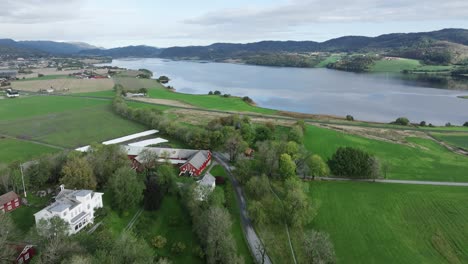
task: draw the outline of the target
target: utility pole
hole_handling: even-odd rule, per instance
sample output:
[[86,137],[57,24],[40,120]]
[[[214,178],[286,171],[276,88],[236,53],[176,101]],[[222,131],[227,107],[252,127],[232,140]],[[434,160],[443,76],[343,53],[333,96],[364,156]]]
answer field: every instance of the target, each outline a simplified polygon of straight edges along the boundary
[[20,169],[22,177],[22,181],[24,193],[25,198],[27,197],[26,188],[25,189],[24,175],[22,167],[22,164],[20,164]]

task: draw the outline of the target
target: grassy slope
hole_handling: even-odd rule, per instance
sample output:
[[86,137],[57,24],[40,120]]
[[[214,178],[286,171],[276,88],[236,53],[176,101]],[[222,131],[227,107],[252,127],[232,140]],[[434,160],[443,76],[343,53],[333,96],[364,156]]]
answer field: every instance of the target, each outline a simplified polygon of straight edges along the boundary
[[27,234],[31,227],[35,226],[35,221],[34,214],[43,209],[47,204],[52,197],[50,196],[42,197],[38,197],[33,194],[29,192],[27,199],[29,203],[29,206],[22,205],[21,207],[11,212],[11,216],[18,229],[23,233],[23,235]]
[[19,81],[27,81],[44,80],[63,79],[75,79],[75,77],[74,76],[62,75],[46,75],[42,77],[27,78],[23,79],[16,80]]
[[336,55],[332,55],[328,57],[327,58],[316,65],[315,67],[319,68],[323,68],[327,66],[328,64],[336,62],[337,60],[341,58],[341,56]]
[[57,149],[37,144],[19,140],[14,139],[10,139],[0,138],[0,163],[9,163],[17,160],[22,161],[26,161],[47,153],[54,153],[60,150]]
[[330,158],[339,146],[349,146],[361,148],[375,155],[383,162],[387,162],[390,166],[388,176],[390,179],[419,180],[450,181],[468,181],[468,158],[460,155],[454,154],[432,141],[424,139],[414,138],[410,138],[407,140],[422,146],[422,148],[417,148],[385,142],[342,133],[332,130],[311,126],[307,126],[307,130],[305,134],[305,146],[311,151],[320,155],[326,159]]
[[370,71],[373,72],[400,72],[403,70],[413,70],[421,66],[420,62],[417,60],[409,59],[405,59],[387,60],[383,59],[378,61],[371,67]]
[[468,134],[466,133],[432,133],[431,135],[450,144],[454,146],[463,148],[468,150]]
[[313,182],[311,190],[309,194],[315,204],[319,204],[318,215],[314,220],[311,227],[330,233],[335,246],[339,263],[468,263],[468,224],[466,220],[468,216],[468,200],[467,189],[462,187],[418,186],[408,185],[330,182]]

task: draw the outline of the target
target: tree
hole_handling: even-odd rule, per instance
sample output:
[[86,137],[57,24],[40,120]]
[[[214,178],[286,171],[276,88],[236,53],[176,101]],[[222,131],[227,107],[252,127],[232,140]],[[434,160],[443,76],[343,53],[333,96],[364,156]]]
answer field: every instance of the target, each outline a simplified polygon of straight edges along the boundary
[[237,179],[241,184],[245,184],[252,176],[253,172],[252,167],[252,163],[250,160],[246,159],[241,159],[237,161],[234,173]]
[[400,117],[395,120],[397,121],[392,122],[395,124],[405,126],[409,125],[410,123],[409,119],[405,117]]
[[16,233],[16,229],[13,221],[10,216],[10,214],[0,212],[0,227],[1,225],[0,232],[0,261],[2,264],[4,260],[7,264],[11,260],[10,258],[14,253],[14,248],[8,246],[7,243],[10,239],[14,238]]
[[41,187],[49,180],[52,168],[52,164],[49,156],[44,156],[40,158],[38,162],[32,165],[24,172],[30,180],[30,183],[34,186],[39,188]]
[[260,199],[269,193],[270,193],[270,187],[268,178],[264,175],[260,177],[252,177],[246,184],[246,192],[250,195],[255,199],[258,200]]
[[155,237],[151,240],[151,243],[155,248],[160,249],[164,247],[165,247],[166,243],[167,243],[167,239],[164,237],[160,235],[159,235]]
[[463,126],[468,127],[468,122],[465,122],[463,125]]
[[214,93],[214,95],[221,95],[221,92],[217,90],[215,90]]
[[319,155],[313,155],[307,159],[307,164],[310,170],[310,175],[313,179],[316,177],[326,176],[329,175],[329,170],[328,166]]
[[145,185],[146,187],[144,191],[144,208],[149,211],[154,211],[159,209],[162,202],[163,196],[163,192],[161,187],[158,183],[158,181],[156,177],[150,177],[146,180]]
[[234,132],[228,138],[225,143],[225,148],[228,153],[229,153],[229,157],[230,161],[235,161],[237,158],[238,154],[244,151],[246,147],[246,143],[242,140],[242,138],[238,133]]
[[258,169],[260,172],[265,174],[270,177],[276,174],[278,170],[279,162],[279,153],[278,148],[279,148],[277,143],[273,141],[265,141],[261,142],[258,142],[257,145],[258,150],[255,156],[255,161],[256,163],[254,167]]
[[165,194],[169,191],[174,188],[175,180],[177,176],[172,165],[167,164],[163,164],[158,167],[156,172],[157,178],[156,176],[157,182],[161,187],[163,194]]
[[206,260],[208,264],[221,263],[236,263],[236,245],[232,236],[231,230],[232,222],[229,213],[226,209],[217,207],[207,209],[203,212],[198,221],[195,221],[194,228],[201,242],[204,246],[206,254]]
[[259,201],[254,200],[248,203],[248,210],[249,216],[252,220],[254,222],[257,224],[261,225],[266,223],[268,219],[268,217],[265,211],[261,202]]
[[119,168],[125,166],[129,166],[129,160],[126,154],[122,149],[120,145],[116,144],[117,145],[93,145],[87,157],[87,159],[91,165],[93,169],[94,174],[96,178],[98,186],[103,187],[107,184],[110,176]]
[[304,238],[303,247],[306,259],[308,263],[312,263],[331,264],[336,263],[336,258],[333,244],[332,243],[328,234],[322,232],[311,230],[306,233]]
[[109,181],[109,188],[112,194],[113,198],[113,204],[118,210],[122,212],[127,209],[133,208],[141,202],[143,198],[143,191],[145,187],[144,183],[138,178],[138,176],[134,170],[128,167],[123,167],[118,169],[111,177]]
[[425,121],[421,121],[420,124],[420,126],[425,127],[427,125]]
[[269,140],[273,138],[273,132],[270,128],[265,125],[258,125],[255,129],[255,140],[256,142]]
[[294,226],[299,227],[303,226],[308,223],[312,220],[312,208],[310,204],[307,196],[302,189],[298,179],[296,178],[291,178],[286,181],[285,186],[289,186],[286,189],[287,194],[283,201],[284,209],[284,216],[289,226]]
[[372,156],[366,152],[362,150],[350,147],[341,147],[337,149],[337,150],[329,161],[329,166],[333,175],[338,176],[350,177],[355,178],[370,178],[372,175],[372,169],[370,160]]
[[208,202],[211,207],[219,207],[223,208],[226,202],[225,196],[224,194],[224,190],[220,188],[215,188],[215,190],[210,193],[208,197]]
[[68,187],[70,189],[89,189],[94,190],[97,184],[93,171],[90,165],[86,159],[76,155],[72,155],[65,164],[62,169],[62,174],[61,183]]
[[377,179],[381,177],[381,168],[380,163],[378,159],[374,157],[370,157],[369,159],[370,175],[370,179],[371,177],[374,181]]
[[289,132],[288,135],[288,139],[289,141],[293,141],[299,144],[301,144],[303,140],[304,134],[302,128],[298,126],[294,126]]
[[354,121],[354,117],[351,115],[347,115],[346,118],[346,120],[350,121]]
[[444,125],[447,127],[451,127],[453,125],[449,122],[448,122]]
[[114,263],[119,264],[132,263],[139,264],[150,263],[154,263],[154,259],[155,257],[153,249],[142,239],[137,238],[133,233],[127,232],[123,232],[116,240],[111,250],[107,255],[111,256],[112,262],[105,261],[97,262],[98,263]]
[[387,177],[387,175],[390,169],[390,164],[388,162],[384,162],[381,166],[382,173],[385,180]]
[[296,165],[292,159],[290,155],[285,153],[286,154],[281,154],[279,162],[279,172],[282,178],[283,177],[285,179],[294,177],[295,175],[296,177]]

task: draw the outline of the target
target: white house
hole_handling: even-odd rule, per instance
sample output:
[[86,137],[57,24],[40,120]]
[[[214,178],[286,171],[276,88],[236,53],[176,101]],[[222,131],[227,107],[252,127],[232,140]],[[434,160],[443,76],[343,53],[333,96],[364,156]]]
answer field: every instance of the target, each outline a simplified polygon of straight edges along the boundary
[[78,232],[87,225],[94,222],[94,213],[95,209],[103,207],[102,197],[103,193],[95,192],[91,190],[73,190],[65,189],[63,185],[60,185],[61,191],[57,196],[55,202],[35,214],[34,213],[36,225],[43,219],[47,220],[55,216],[57,216],[64,220],[69,226],[69,234],[74,234]]
[[198,186],[195,189],[195,195],[197,200],[204,201],[213,190],[215,189],[216,185],[216,178],[209,173],[206,173],[201,180],[197,181]]

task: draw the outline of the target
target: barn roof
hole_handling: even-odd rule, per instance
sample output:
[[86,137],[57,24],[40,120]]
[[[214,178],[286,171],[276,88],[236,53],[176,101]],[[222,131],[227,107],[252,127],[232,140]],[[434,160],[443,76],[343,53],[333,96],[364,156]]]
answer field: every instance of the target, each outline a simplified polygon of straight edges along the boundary
[[0,205],[2,206],[7,203],[20,197],[14,192],[12,191],[10,192],[9,192],[0,196]]
[[129,146],[146,147],[144,146],[156,145],[161,143],[165,143],[169,141],[168,140],[161,138],[157,137],[159,138],[150,139],[141,141],[128,144]]
[[202,167],[203,163],[208,159],[208,151],[202,150],[200,150],[187,161],[187,163],[189,163],[198,169],[198,168]]

